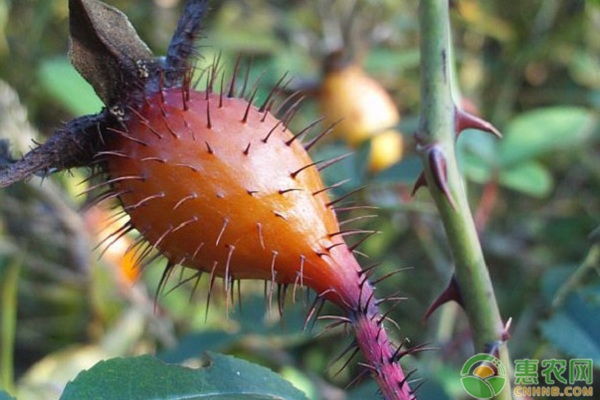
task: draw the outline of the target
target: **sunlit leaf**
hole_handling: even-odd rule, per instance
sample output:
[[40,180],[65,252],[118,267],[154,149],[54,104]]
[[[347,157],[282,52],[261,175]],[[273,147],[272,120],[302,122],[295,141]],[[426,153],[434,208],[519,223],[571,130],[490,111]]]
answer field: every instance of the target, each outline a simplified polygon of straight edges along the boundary
[[77,116],[99,112],[103,105],[91,86],[76,71],[66,58],[59,58],[46,61],[42,64],[38,71],[38,76],[44,89],[74,115]]
[[546,168],[540,164],[535,162],[529,162],[520,164],[513,167],[502,170],[499,176],[499,181],[503,186],[532,196],[541,197],[548,195],[553,186],[553,182],[552,177]]
[[567,106],[558,106],[539,109],[522,114],[513,120],[504,131],[504,137],[499,146],[499,158],[502,165],[512,165],[538,157],[551,151],[566,151],[573,146],[582,145],[591,135],[596,120],[591,112],[583,108]]
[[171,364],[166,364],[150,356],[143,356],[131,358],[117,358],[101,362],[89,370],[82,372],[66,387],[61,400],[96,399],[174,399],[198,400],[217,399],[221,400],[248,399],[283,400],[306,399],[305,395],[279,376],[266,368],[229,356],[211,353],[206,356],[204,367],[193,369]]

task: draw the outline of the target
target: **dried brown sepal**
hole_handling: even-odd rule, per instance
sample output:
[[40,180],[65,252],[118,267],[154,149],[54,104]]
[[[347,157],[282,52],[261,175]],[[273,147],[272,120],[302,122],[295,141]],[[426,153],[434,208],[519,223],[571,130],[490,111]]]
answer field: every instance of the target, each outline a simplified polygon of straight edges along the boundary
[[178,22],[177,28],[174,34],[168,49],[166,59],[165,66],[171,75],[167,77],[169,82],[178,83],[182,80],[185,73],[193,68],[193,60],[197,59],[196,48],[196,42],[201,33],[203,19],[208,7],[208,0],[188,0]]
[[70,57],[72,63],[78,71],[92,86],[104,104],[110,107],[116,103],[133,81],[138,82],[140,78],[148,77],[147,70],[155,63],[153,54],[147,46],[139,37],[127,18],[122,12],[98,0],[69,0],[70,24]]

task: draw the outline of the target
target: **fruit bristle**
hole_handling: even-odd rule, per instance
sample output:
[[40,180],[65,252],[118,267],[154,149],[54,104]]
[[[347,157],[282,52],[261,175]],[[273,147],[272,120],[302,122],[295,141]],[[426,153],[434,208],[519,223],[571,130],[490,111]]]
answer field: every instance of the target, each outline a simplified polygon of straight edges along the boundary
[[259,112],[269,111],[270,106],[274,105],[274,97],[280,92],[286,88],[291,82],[291,77],[286,83],[282,85],[283,82],[287,76],[289,72],[285,72],[277,82],[272,87],[262,104],[258,109]]

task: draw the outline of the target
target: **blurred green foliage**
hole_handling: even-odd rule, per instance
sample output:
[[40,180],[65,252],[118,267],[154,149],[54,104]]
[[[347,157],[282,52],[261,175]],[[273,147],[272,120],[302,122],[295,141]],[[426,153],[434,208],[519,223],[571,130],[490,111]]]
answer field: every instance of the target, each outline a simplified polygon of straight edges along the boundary
[[[600,299],[598,246],[586,238],[600,223],[600,135],[597,117],[600,100],[600,6],[598,1],[568,0],[533,0],[509,3],[488,1],[458,0],[452,2],[457,85],[462,106],[488,118],[506,135],[502,142],[472,130],[464,133],[458,143],[472,205],[504,318],[513,318],[509,345],[512,358],[588,357],[598,361]],[[316,338],[317,326],[312,333],[301,331],[308,303],[300,299],[286,310],[281,323],[276,310],[265,313],[262,283],[243,283],[241,312],[216,295],[206,315],[206,283],[194,288],[193,280],[153,300],[162,269],[158,265],[150,267],[136,283],[120,281],[118,268],[92,250],[99,240],[81,212],[84,170],[46,178],[42,186],[38,178],[0,192],[0,266],[20,261],[17,304],[0,303],[2,314],[16,306],[15,328],[14,371],[20,399],[57,398],[67,381],[99,360],[117,356],[155,353],[163,360],[195,364],[204,349],[228,353],[265,365],[286,377],[313,399],[369,398],[376,390],[369,382],[341,391],[361,370],[353,363],[336,375],[344,360],[330,364],[349,339],[343,331],[331,330]],[[321,59],[326,52],[341,46],[349,48],[392,94],[404,116],[399,126],[410,142],[419,111],[418,31],[415,1],[337,0],[283,1],[230,0],[213,2],[200,50],[204,65],[220,54],[225,70],[230,70],[238,55],[253,62],[251,81],[262,74],[259,97],[263,97],[286,70],[295,78],[290,88],[310,86],[319,80]],[[426,399],[455,399],[463,396],[457,376],[462,364],[472,352],[466,319],[455,304],[441,307],[426,324],[420,320],[428,305],[446,285],[453,267],[436,211],[425,189],[412,198],[409,193],[421,167],[411,149],[402,162],[375,176],[365,173],[367,147],[325,172],[330,184],[350,177],[339,193],[367,184],[357,203],[379,206],[378,218],[362,220],[362,227],[381,231],[360,248],[369,257],[364,264],[381,261],[380,276],[399,268],[411,268],[379,284],[380,294],[400,293],[408,298],[389,315],[402,327],[395,339],[409,338],[411,344],[429,343],[439,348],[404,360],[426,380],[420,393]],[[0,78],[17,91],[34,128],[28,125],[22,108],[10,93],[1,92],[1,138],[8,138],[16,155],[25,152],[31,139],[41,140],[70,118],[100,109],[98,99],[67,63],[68,14],[67,0],[0,0]],[[182,5],[178,0],[115,0],[109,2],[123,10],[156,54],[164,54]],[[297,130],[319,117],[311,97],[292,123]],[[347,153],[344,143],[328,142],[314,152],[315,160]],[[1,334],[8,335],[12,330],[3,324]],[[0,281],[9,279],[2,267]]]

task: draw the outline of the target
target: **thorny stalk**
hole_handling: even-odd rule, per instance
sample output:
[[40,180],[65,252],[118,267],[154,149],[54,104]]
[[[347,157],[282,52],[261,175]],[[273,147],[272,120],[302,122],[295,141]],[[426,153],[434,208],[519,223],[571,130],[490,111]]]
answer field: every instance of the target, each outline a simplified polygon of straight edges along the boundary
[[[500,358],[508,370],[510,365],[506,341],[508,334],[501,318],[493,288],[455,156],[455,141],[460,129],[462,112],[455,105],[451,91],[450,37],[448,0],[421,0],[419,14],[421,37],[421,109],[419,126],[416,138],[424,167],[426,184],[431,191],[445,229],[455,264],[454,276],[460,299],[470,324],[476,353],[488,352]],[[496,399],[511,399],[511,388],[506,386]]]

